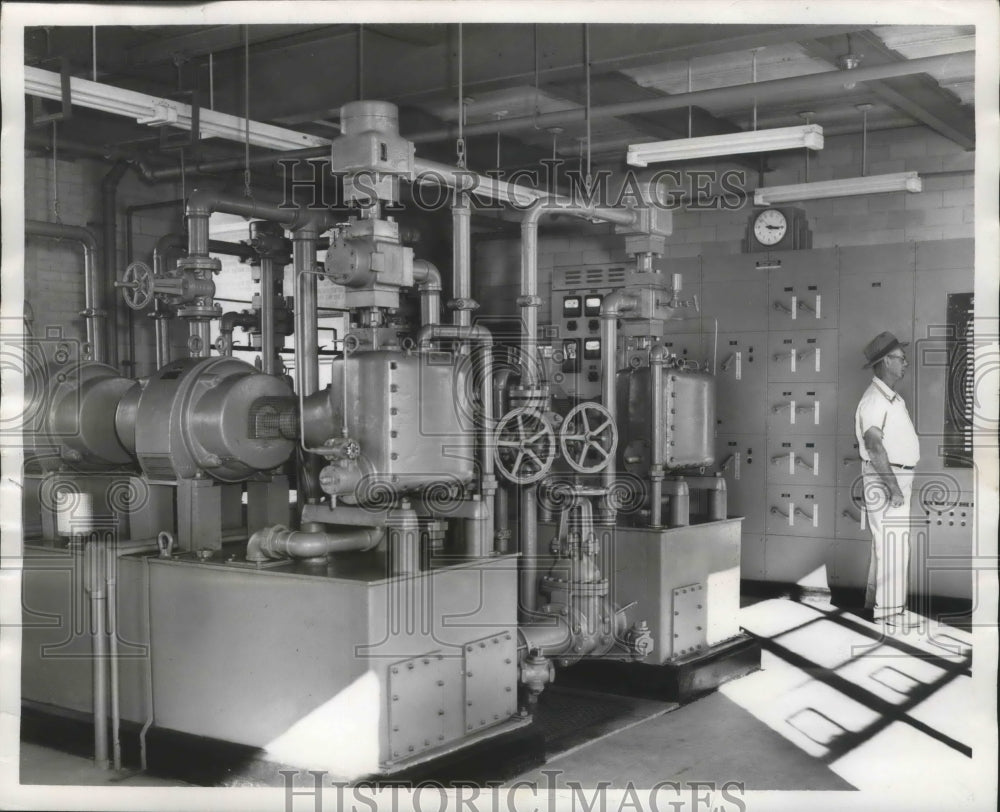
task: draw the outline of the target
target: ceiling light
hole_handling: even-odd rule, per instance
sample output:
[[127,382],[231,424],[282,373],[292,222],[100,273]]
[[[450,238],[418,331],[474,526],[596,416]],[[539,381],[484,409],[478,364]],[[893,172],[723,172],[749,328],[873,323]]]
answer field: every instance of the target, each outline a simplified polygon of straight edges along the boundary
[[754,194],[754,205],[764,205],[805,200],[820,199],[901,191],[914,192],[922,192],[922,180],[916,171],[868,176],[779,186],[758,188]]
[[[84,79],[70,76],[71,104],[114,114],[133,118],[139,123],[154,126],[168,126],[190,130],[193,116],[191,106],[179,102]],[[248,124],[244,118],[202,108],[199,112],[199,131],[202,138],[218,137],[229,140],[244,141],[248,125],[250,145],[277,150],[289,150],[329,145],[331,140],[252,120]],[[30,66],[24,66],[25,94],[59,101],[62,97],[61,74]]]
[[644,167],[651,163],[749,153],[801,148],[822,149],[824,143],[822,127],[814,124],[701,137],[628,145],[627,163],[632,166]]

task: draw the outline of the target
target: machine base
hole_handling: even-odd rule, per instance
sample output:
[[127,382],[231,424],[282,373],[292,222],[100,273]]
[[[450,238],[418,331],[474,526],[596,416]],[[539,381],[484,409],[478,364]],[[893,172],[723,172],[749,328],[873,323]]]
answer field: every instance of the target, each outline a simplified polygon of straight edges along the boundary
[[608,660],[585,660],[560,672],[558,678],[561,685],[584,688],[637,697],[679,702],[684,703],[715,690],[722,684],[760,669],[761,649],[759,642],[748,635],[740,635],[687,658],[658,665]]
[[[273,761],[259,748],[160,728],[151,727],[146,736],[147,767],[150,774],[203,786],[285,786],[285,778],[280,771],[300,771],[298,767]],[[406,787],[425,782],[436,782],[446,786],[453,782],[485,783],[489,781],[503,781],[541,766],[545,760],[545,740],[539,728],[525,719],[525,723],[456,750],[397,769],[390,773],[372,775],[349,782]],[[86,758],[93,757],[93,716],[37,703],[29,702],[21,706],[21,740],[56,749]],[[140,768],[140,725],[123,719],[120,727],[123,767],[133,770]],[[312,786],[313,777],[302,768],[301,776],[291,778],[295,786]]]

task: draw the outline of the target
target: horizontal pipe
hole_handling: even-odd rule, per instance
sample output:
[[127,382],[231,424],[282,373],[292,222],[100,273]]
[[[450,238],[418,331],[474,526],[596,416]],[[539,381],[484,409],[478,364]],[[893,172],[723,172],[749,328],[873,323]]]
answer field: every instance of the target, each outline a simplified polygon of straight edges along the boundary
[[435,340],[448,339],[467,341],[472,341],[489,345],[493,344],[493,337],[489,330],[481,325],[475,325],[465,326],[449,324],[438,324],[436,325],[426,325],[419,330],[416,336],[416,343],[419,349],[428,349]]
[[280,524],[256,531],[248,541],[246,559],[250,562],[261,562],[271,559],[306,559],[322,557],[334,553],[363,551],[371,549],[378,545],[384,536],[385,528],[367,527],[344,527],[328,531],[294,531]]

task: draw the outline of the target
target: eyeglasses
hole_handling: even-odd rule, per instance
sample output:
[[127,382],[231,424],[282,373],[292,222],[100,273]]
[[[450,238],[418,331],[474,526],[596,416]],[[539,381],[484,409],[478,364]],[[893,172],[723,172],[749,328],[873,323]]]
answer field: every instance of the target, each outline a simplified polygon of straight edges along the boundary
[[907,356],[903,353],[891,353],[885,356],[886,359],[893,359],[905,362],[907,361]]

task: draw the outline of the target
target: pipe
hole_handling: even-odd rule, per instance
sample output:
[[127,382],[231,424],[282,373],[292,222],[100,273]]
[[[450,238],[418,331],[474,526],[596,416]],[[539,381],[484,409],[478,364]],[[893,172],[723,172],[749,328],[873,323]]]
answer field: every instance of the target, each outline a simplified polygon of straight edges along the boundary
[[108,346],[107,363],[117,368],[119,364],[118,351],[118,305],[117,298],[108,298],[108,291],[112,290],[117,277],[117,195],[118,185],[130,166],[128,162],[119,160],[104,177],[101,184],[101,191],[103,230],[103,245],[105,272],[103,284],[98,284],[96,294],[100,301],[107,302],[109,339]]
[[521,566],[519,574],[520,612],[522,618],[529,618],[536,613],[538,601],[537,568],[538,546],[537,505],[537,492],[533,484],[521,488],[521,499],[519,519],[519,543],[521,558]]
[[275,349],[275,273],[274,262],[271,257],[265,256],[260,258],[260,279],[259,284],[261,296],[261,310],[260,317],[262,370],[264,374],[273,375],[277,373],[277,359]]
[[511,203],[529,213],[536,203],[546,203],[553,209],[552,214],[565,214],[630,226],[636,224],[636,214],[628,209],[594,206],[583,207],[576,204],[569,198],[508,183],[443,163],[416,158],[414,162],[414,180],[418,183],[435,183],[497,201]]
[[99,363],[107,363],[105,333],[100,321],[105,318],[106,312],[99,307],[101,302],[98,269],[96,260],[97,240],[93,231],[87,228],[35,220],[25,220],[25,235],[80,242],[84,252],[84,291],[85,307],[82,314],[85,320],[85,328],[86,340],[90,348],[90,358]]
[[189,321],[189,338],[198,339],[194,344],[193,350],[189,342],[189,357],[196,358],[208,357],[211,353],[210,322],[206,320],[198,319]]
[[[638,305],[638,297],[623,290],[618,290],[606,297],[602,302],[600,314],[602,386],[602,403],[608,411],[612,421],[617,421],[616,357],[617,353],[617,320],[622,313],[634,310]],[[616,465],[614,455],[609,460],[602,476],[604,486],[609,492],[614,484],[616,475]]]
[[317,296],[316,256],[317,227],[309,225],[301,227],[293,232],[293,272],[298,301],[294,308],[295,330],[295,366],[296,384],[300,397],[305,397],[316,391],[319,385],[319,356],[318,333]]
[[[603,219],[622,224],[635,225],[636,213],[630,210],[618,209],[604,209],[592,206],[562,205],[557,206],[546,200],[537,200],[525,212],[521,226],[521,290],[518,303],[522,311],[523,334],[522,347],[522,385],[538,384],[538,371],[541,367],[537,357],[538,311],[543,302],[538,293],[538,223],[545,214],[565,214],[586,219]],[[522,501],[520,517],[522,607],[529,615],[537,605],[536,587],[537,529],[537,495],[532,486],[522,488]],[[613,457],[604,472],[604,484],[609,494],[615,478]],[[605,305],[602,303],[602,337],[606,331]],[[612,400],[614,396],[614,376],[606,376],[611,378],[610,389]],[[614,420],[614,405],[604,404]],[[611,320],[611,330],[616,330],[617,313]],[[606,359],[609,351],[605,343],[601,349]],[[619,296],[620,292],[606,298],[605,303]]]
[[294,531],[280,524],[258,530],[249,538],[245,559],[249,562],[261,562],[271,559],[308,559],[324,557],[333,553],[366,551],[378,546],[385,534],[385,527],[338,527],[329,531]]
[[[160,369],[171,360],[168,315],[160,309],[160,303],[158,299],[154,299],[154,330],[156,350],[156,368]],[[166,257],[172,249],[185,249],[187,244],[186,236],[181,233],[175,232],[164,235],[157,240],[152,255],[154,277],[162,277],[165,273]]]
[[[509,523],[509,492],[508,487],[503,481],[499,481],[495,501],[495,549],[497,553],[504,554],[508,553],[511,533]],[[498,371],[494,376],[493,386],[494,408],[494,415],[501,416],[507,412],[508,406],[508,387],[510,378],[515,374],[513,369],[505,368]]]
[[453,304],[455,308],[453,320],[456,325],[467,326],[471,323],[472,296],[471,291],[471,211],[468,195],[457,191],[452,209],[453,237]]
[[417,285],[420,296],[422,325],[436,325],[440,323],[440,295],[442,288],[441,274],[435,265],[426,260],[416,259],[413,263],[413,278]]
[[120,710],[120,682],[118,652],[117,619],[117,595],[116,588],[118,559],[127,554],[156,551],[158,547],[155,543],[131,543],[114,546],[114,555],[105,557],[106,563],[107,607],[108,621],[107,626],[109,645],[109,658],[111,669],[111,709],[112,731],[112,756],[114,770],[120,770],[122,765],[120,726],[121,717]]
[[667,357],[666,348],[661,344],[657,344],[650,350],[651,387],[652,453],[650,472],[651,496],[650,526],[655,528],[662,526],[662,488],[664,469],[663,451],[664,447],[664,425],[662,385],[663,377],[663,364]]
[[85,543],[83,550],[84,587],[89,596],[93,666],[93,689],[92,698],[94,721],[94,762],[99,769],[108,769],[108,712],[107,635],[105,625],[106,604],[104,550],[103,545],[98,542],[90,541]]

